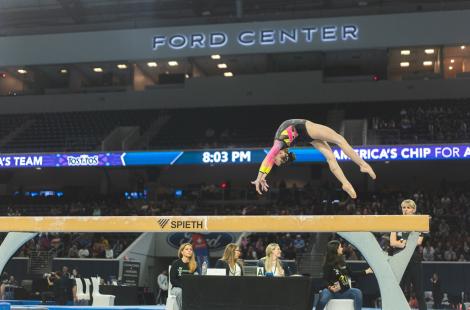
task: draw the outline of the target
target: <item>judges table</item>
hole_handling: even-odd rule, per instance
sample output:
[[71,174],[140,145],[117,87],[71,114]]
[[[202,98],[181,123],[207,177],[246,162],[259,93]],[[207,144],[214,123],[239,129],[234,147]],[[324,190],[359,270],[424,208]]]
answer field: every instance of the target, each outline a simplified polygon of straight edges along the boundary
[[314,295],[312,279],[308,277],[287,277],[283,278],[275,277],[258,277],[252,276],[238,277],[216,276],[194,276],[184,275],[182,278],[183,300],[183,310],[256,310],[266,309],[285,310],[311,310],[313,306]]

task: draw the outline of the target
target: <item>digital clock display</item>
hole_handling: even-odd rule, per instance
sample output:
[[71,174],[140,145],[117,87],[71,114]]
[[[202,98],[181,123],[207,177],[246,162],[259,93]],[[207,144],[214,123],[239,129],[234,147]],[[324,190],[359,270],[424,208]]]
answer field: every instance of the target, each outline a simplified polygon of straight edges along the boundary
[[213,163],[251,163],[251,151],[213,151],[211,152],[207,151],[202,153],[202,162],[210,164]]

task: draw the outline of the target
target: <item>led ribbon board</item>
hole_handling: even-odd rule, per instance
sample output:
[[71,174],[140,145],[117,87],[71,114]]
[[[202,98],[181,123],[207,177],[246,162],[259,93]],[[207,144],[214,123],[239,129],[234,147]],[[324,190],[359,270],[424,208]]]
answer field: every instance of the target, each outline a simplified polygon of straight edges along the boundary
[[[55,167],[106,167],[176,165],[201,165],[260,164],[270,149],[221,149],[219,150],[159,151],[137,152],[84,153],[36,154],[6,154],[0,155],[0,168],[32,168]],[[470,159],[470,144],[460,144],[456,145],[419,145],[397,146],[371,146],[354,148],[361,158],[368,161],[398,161],[421,160],[463,160]],[[325,162],[325,159],[321,153],[312,147],[294,148],[290,150],[296,154],[296,163],[306,163]],[[334,148],[334,153],[338,161],[349,161],[347,157],[341,150]]]

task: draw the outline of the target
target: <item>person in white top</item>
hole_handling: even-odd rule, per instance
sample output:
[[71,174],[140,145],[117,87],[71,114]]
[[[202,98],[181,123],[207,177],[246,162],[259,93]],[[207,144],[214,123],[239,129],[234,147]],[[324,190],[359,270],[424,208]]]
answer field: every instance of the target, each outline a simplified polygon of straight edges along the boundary
[[79,259],[80,258],[88,258],[89,256],[89,250],[85,247],[83,248],[81,248],[78,252]]
[[167,270],[163,270],[158,276],[157,279],[158,289],[157,300],[157,304],[166,304],[167,295],[168,293],[168,274]]
[[434,257],[435,251],[434,247],[431,245],[429,241],[426,244],[426,245],[423,250],[423,260],[428,261],[434,261]]
[[108,245],[107,244],[105,251],[105,257],[108,259],[113,259],[114,257],[113,249]]

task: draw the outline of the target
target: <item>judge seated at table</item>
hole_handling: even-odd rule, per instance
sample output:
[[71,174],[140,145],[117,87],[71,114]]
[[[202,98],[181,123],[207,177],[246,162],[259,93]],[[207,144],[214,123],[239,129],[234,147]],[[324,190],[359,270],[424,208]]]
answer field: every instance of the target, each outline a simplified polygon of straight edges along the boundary
[[195,274],[197,267],[195,256],[192,245],[189,243],[183,243],[180,247],[178,251],[178,256],[179,258],[172,263],[170,273],[170,283],[172,284],[172,288],[170,293],[176,297],[176,302],[178,309],[182,309],[182,274],[191,275]]
[[291,274],[288,266],[280,259],[282,250],[281,252],[280,246],[276,243],[270,243],[266,248],[266,256],[260,259],[257,264],[258,267],[263,267],[264,269],[265,275],[279,277],[290,276]]
[[241,259],[240,260],[241,251],[238,245],[234,243],[229,243],[226,247],[224,252],[223,257],[216,262],[215,268],[226,269],[226,276],[243,276],[243,263]]

